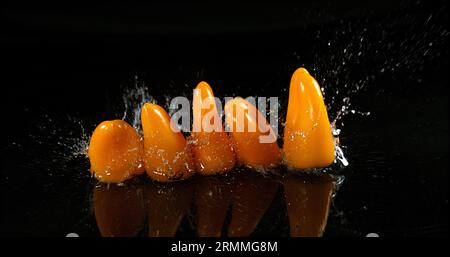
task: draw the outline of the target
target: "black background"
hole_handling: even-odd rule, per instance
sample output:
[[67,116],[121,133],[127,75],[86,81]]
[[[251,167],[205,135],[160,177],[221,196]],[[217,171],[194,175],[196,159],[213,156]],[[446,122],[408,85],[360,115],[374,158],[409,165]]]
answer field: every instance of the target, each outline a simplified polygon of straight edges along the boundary
[[1,35],[2,69],[1,87],[3,111],[2,132],[2,235],[63,235],[89,221],[83,220],[88,212],[91,181],[87,173],[88,163],[81,158],[61,164],[55,151],[65,151],[54,146],[58,140],[48,139],[39,145],[31,135],[48,135],[50,123],[66,134],[73,130],[65,115],[77,116],[85,122],[88,133],[102,120],[121,118],[121,93],[124,87],[133,86],[135,74],[148,85],[155,99],[164,103],[164,96],[188,95],[199,80],[207,80],[213,86],[216,96],[252,95],[279,96],[283,103],[291,74],[297,67],[304,66],[324,85],[331,118],[335,115],[348,89],[363,84],[365,88],[351,94],[353,108],[372,112],[368,117],[346,116],[341,137],[350,166],[341,172],[347,177],[335,200],[326,235],[333,236],[347,235],[362,236],[373,231],[383,236],[435,236],[448,234],[448,48],[447,7],[440,3],[397,1],[342,1],[338,4],[325,1],[284,4],[190,5],[186,4],[142,5],[110,4],[106,5],[34,6],[17,3],[3,7],[2,18],[7,26]]

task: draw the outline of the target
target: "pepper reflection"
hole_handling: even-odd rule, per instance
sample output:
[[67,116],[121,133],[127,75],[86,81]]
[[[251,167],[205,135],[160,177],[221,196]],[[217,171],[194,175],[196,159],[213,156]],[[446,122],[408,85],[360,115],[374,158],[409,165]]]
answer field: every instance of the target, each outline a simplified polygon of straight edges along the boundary
[[[223,236],[248,236],[253,233],[269,208],[276,201],[283,201],[286,208],[277,211],[283,212],[287,210],[287,218],[289,225],[290,236],[322,236],[326,226],[330,204],[335,185],[333,177],[326,175],[298,175],[288,174],[283,177],[267,177],[254,172],[245,171],[241,172],[231,172],[225,175],[197,177],[190,180],[163,184],[156,182],[147,181],[136,184],[122,186],[101,184],[94,188],[93,204],[98,227],[102,236],[133,236],[145,234],[151,237],[160,236],[176,236],[183,218],[188,218],[188,223],[193,225],[189,228],[199,236],[210,236],[214,237]],[[283,188],[284,198],[280,190],[280,184]],[[277,220],[270,224],[280,225]]]
[[223,176],[208,176],[199,178],[196,182],[195,193],[196,223],[197,232],[200,237],[216,237],[221,236],[226,217],[231,204],[231,194],[232,188],[230,183],[230,178],[222,175]]
[[285,198],[289,220],[290,228],[290,235],[293,237],[318,237],[323,235],[327,221],[331,199],[335,185],[334,179],[330,176],[326,175],[318,176],[298,176],[289,174],[284,177],[283,182]]
[[144,185],[146,200],[149,233],[147,234],[151,237],[156,237],[160,236],[164,237],[175,236],[176,233],[181,221],[187,213],[191,206],[193,191],[192,184],[188,181],[180,181],[169,184],[149,183]]
[[145,223],[145,211],[142,187],[138,186],[120,186],[113,184],[99,184],[94,188],[93,197],[93,203],[96,221],[101,235],[110,237],[117,236],[136,236],[142,229]]
[[253,172],[241,172],[236,175],[233,182],[233,190],[232,194],[233,198],[231,220],[228,229],[228,236],[235,237],[244,236],[248,236],[252,233],[271,204],[277,191],[279,184],[277,180],[262,176],[260,174]]

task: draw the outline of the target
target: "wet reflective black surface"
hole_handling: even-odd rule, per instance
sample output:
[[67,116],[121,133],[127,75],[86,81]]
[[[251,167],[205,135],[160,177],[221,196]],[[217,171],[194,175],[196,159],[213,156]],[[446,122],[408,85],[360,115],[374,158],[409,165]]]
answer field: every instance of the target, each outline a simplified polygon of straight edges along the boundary
[[[372,232],[384,236],[448,236],[448,46],[447,7],[442,4],[397,1],[373,2],[370,7],[348,3],[341,10],[330,4],[311,5],[311,9],[292,8],[287,20],[285,11],[278,13],[279,26],[246,27],[245,31],[226,30],[222,30],[163,32],[171,24],[163,23],[146,30],[124,25],[118,31],[97,25],[84,31],[85,22],[72,27],[63,22],[36,23],[33,15],[20,14],[40,11],[16,6],[7,10],[7,22],[11,27],[2,39],[2,59],[6,63],[1,81],[3,101],[1,165],[1,217],[0,234],[8,236],[64,236],[71,232],[82,236],[123,235],[154,236],[158,235],[287,236],[291,235],[364,236]],[[100,121],[124,117],[123,91],[134,86],[136,74],[159,104],[166,105],[166,96],[192,95],[191,89],[201,80],[209,81],[217,96],[278,96],[281,104],[280,123],[284,120],[289,80],[294,70],[301,66],[307,67],[323,87],[331,119],[335,118],[347,96],[352,100],[350,109],[371,113],[367,116],[349,113],[336,124],[341,130],[340,139],[349,167],[331,170],[332,175],[345,177],[334,198],[330,201],[333,184],[327,174],[320,178],[285,174],[263,177],[253,172],[235,172],[226,176],[199,177],[171,184],[159,184],[143,178],[128,182],[125,186],[99,185],[89,175],[89,161],[83,156],[74,154]],[[272,13],[269,5],[264,13]]]
[[122,186],[99,184],[94,187],[92,195],[92,206],[99,233],[103,236],[224,236],[230,237],[267,235],[276,236],[321,236],[324,231],[328,216],[331,199],[335,188],[335,179],[329,175],[307,175],[265,176],[249,170],[237,170],[225,175],[205,177],[198,176],[190,180],[171,183],[160,183],[148,181],[139,181],[129,182]]

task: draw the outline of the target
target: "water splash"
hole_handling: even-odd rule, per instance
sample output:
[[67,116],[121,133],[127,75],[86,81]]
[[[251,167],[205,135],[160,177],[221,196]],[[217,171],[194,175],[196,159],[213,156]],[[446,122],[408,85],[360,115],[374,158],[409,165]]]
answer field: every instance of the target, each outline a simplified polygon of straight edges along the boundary
[[150,91],[146,84],[142,81],[139,81],[138,75],[135,75],[134,80],[134,86],[125,88],[122,97],[122,101],[124,106],[124,110],[122,120],[130,120],[131,124],[138,132],[142,133],[141,120],[141,110],[142,106],[146,103],[156,103],[156,101],[150,93]]
[[87,132],[84,125],[82,120],[77,118],[69,117],[69,121],[70,120],[79,127],[80,131],[79,133],[80,137],[76,138],[77,137],[68,137],[66,142],[62,145],[66,145],[71,152],[73,157],[75,158],[79,157],[83,157],[87,158],[88,156],[88,149],[91,136],[91,133]]
[[345,156],[344,157],[344,153],[340,145],[335,145],[335,163],[337,162],[341,164],[341,165],[345,167],[349,165],[349,163]]
[[89,176],[89,172],[79,172],[89,168],[85,166],[86,162],[88,145],[90,140],[90,133],[92,126],[86,122],[76,117],[68,115],[58,115],[54,116],[47,114],[43,115],[30,115],[31,119],[36,120],[33,124],[39,124],[35,127],[29,127],[27,135],[10,144],[8,149],[16,152],[22,156],[22,161],[16,165],[20,167],[32,171],[44,172],[45,176],[71,176],[75,181]]
[[338,111],[335,115],[335,117],[331,123],[335,146],[335,159],[334,164],[338,164],[342,167],[347,167],[349,164],[349,162],[345,156],[343,148],[345,147],[341,145],[339,138],[341,133],[344,126],[344,123],[341,122],[340,124],[342,128],[338,128],[338,121],[342,120],[345,116],[350,115],[359,115],[363,117],[368,116],[372,113],[369,111],[364,112],[355,109],[351,109],[350,97],[343,97],[342,104]]

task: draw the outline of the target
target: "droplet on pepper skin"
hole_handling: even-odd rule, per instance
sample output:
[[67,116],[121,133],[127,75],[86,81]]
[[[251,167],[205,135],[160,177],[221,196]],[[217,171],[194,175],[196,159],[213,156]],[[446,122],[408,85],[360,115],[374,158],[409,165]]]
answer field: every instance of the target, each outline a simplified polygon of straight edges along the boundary
[[120,183],[128,179],[132,176],[141,173],[140,166],[142,155],[142,143],[140,137],[134,128],[123,120],[114,120],[110,121],[105,121],[98,125],[94,131],[91,138],[88,151],[91,167],[91,171],[99,181],[107,183]]
[[175,126],[171,125],[171,118],[163,108],[156,104],[146,103],[142,108],[141,119],[144,136],[144,152],[143,157],[147,174],[153,179],[162,182],[166,182],[174,180],[189,178],[194,173],[194,164],[191,151],[182,133],[176,130]]
[[224,130],[216,105],[212,89],[206,82],[200,82],[194,91],[193,104],[193,131],[190,140],[196,166],[196,171],[201,174],[206,175],[211,175],[227,171],[233,168],[235,164],[235,157],[231,141],[228,135]]
[[327,111],[319,85],[315,79],[303,68],[299,68],[294,73],[291,79],[290,85],[288,106],[285,129],[284,130],[284,147],[283,145],[284,160],[289,167],[300,169],[323,167],[329,166],[333,162],[335,157],[333,140],[330,122],[329,121]]
[[262,168],[278,164],[281,160],[281,156],[279,148],[276,141],[276,136],[264,116],[258,111],[256,107],[249,102],[239,97],[237,97],[227,102],[225,106],[226,123],[230,130],[230,133],[238,162],[242,165],[253,168]]

